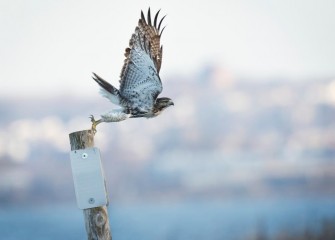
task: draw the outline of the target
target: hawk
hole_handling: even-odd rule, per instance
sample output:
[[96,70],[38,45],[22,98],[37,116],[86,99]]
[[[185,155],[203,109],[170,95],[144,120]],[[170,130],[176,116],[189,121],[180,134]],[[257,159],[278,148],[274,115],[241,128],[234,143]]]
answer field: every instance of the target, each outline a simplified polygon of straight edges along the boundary
[[173,101],[169,98],[165,97],[157,98],[163,89],[159,73],[161,67],[163,48],[160,44],[160,39],[165,28],[160,29],[165,16],[158,21],[160,9],[155,15],[152,23],[150,8],[147,13],[147,20],[141,10],[141,17],[129,42],[129,47],[125,49],[125,57],[124,64],[121,71],[120,78],[120,85],[119,90],[93,72],[93,78],[99,85],[101,95],[105,97],[115,104],[121,107],[121,109],[113,110],[105,114],[101,115],[101,119],[97,120],[91,114],[92,129],[96,132],[96,127],[99,123],[106,122],[115,122],[124,120],[128,118],[136,118],[141,117],[150,118],[158,116],[164,110],[170,106],[174,105]]

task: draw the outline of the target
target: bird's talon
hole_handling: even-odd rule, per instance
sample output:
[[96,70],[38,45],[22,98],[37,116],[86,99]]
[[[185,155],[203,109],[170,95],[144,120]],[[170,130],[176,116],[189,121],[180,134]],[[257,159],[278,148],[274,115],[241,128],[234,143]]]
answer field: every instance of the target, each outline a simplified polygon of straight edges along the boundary
[[91,122],[95,121],[94,117],[95,116],[91,115],[89,117],[91,120]]
[[92,115],[91,114],[89,118],[91,119],[92,127],[91,125],[91,129],[95,135],[96,131],[97,133],[96,126],[102,121],[100,120],[95,120],[94,116]]

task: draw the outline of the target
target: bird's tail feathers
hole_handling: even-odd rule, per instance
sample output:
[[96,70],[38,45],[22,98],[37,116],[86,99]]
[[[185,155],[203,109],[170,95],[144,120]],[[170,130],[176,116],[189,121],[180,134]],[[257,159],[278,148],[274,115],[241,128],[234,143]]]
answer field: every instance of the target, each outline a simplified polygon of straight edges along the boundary
[[119,91],[109,83],[93,72],[92,74],[93,74],[92,78],[104,89],[108,92],[112,94],[114,94],[114,93]]
[[119,90],[103,79],[99,76],[93,72],[92,74],[93,74],[92,78],[98,83],[101,88],[100,93],[103,97],[105,97],[115,104],[120,105],[120,97]]

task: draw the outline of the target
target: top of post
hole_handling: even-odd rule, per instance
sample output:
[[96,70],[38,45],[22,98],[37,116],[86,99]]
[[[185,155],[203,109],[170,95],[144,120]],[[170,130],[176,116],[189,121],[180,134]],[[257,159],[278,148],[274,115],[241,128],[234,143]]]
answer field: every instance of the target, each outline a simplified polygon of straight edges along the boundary
[[94,134],[95,134],[93,130],[89,129],[90,130],[84,130],[70,133],[69,136],[70,140],[71,150],[75,150],[84,149],[90,147],[94,147]]

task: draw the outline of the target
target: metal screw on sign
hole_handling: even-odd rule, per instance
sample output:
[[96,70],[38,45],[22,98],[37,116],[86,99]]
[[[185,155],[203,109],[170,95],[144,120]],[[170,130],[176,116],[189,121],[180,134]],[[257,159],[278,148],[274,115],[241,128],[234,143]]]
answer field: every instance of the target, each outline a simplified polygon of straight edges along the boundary
[[87,153],[83,153],[82,156],[83,159],[85,159],[89,156],[88,155]]

